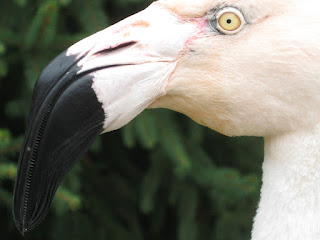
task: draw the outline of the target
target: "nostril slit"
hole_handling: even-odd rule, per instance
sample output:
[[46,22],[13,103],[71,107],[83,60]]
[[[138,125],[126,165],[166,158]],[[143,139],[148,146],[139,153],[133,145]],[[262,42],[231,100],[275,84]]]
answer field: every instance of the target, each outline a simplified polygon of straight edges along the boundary
[[114,47],[110,47],[106,49],[96,52],[94,55],[104,55],[109,53],[112,52],[125,48],[135,45],[138,42],[134,41],[129,41],[131,42],[122,43],[124,44],[117,45]]

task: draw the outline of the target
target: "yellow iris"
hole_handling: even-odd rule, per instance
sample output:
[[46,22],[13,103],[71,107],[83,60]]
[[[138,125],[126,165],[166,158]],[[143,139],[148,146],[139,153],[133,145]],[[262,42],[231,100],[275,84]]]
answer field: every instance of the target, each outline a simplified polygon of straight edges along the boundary
[[234,31],[238,29],[241,25],[241,21],[240,17],[236,14],[232,12],[225,12],[220,16],[218,20],[220,27],[227,31]]

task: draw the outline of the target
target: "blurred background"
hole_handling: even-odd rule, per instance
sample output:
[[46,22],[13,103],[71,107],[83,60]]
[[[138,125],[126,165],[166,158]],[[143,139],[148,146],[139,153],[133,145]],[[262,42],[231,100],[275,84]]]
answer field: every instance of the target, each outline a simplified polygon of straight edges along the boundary
[[[261,181],[261,165],[263,158],[263,140],[258,138],[228,138],[195,123],[185,116],[168,110],[159,109],[145,111],[123,129],[100,136],[83,158],[67,176],[58,190],[50,211],[44,222],[34,230],[26,234],[25,239],[68,240],[72,239],[149,240],[248,240],[258,200]],[[24,239],[15,228],[12,216],[12,195],[20,147],[22,143],[31,100],[33,87],[40,71],[57,55],[69,46],[81,39],[114,23],[148,6],[153,1],[147,0],[0,0],[0,7],[0,233],[0,239]]]

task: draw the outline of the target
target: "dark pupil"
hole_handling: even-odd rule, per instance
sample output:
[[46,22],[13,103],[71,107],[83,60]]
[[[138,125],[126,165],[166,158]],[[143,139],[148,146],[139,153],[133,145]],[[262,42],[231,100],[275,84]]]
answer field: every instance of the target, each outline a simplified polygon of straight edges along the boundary
[[230,19],[228,19],[227,22],[229,24],[231,24],[232,20]]

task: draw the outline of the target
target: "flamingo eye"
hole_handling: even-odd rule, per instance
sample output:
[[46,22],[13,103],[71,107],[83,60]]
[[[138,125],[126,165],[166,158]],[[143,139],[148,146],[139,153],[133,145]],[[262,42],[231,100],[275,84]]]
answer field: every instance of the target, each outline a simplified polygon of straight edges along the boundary
[[238,9],[230,7],[226,7],[228,8],[224,8],[218,12],[217,13],[215,17],[215,19],[216,29],[225,34],[234,34],[238,32],[242,29],[246,22],[242,14]]

